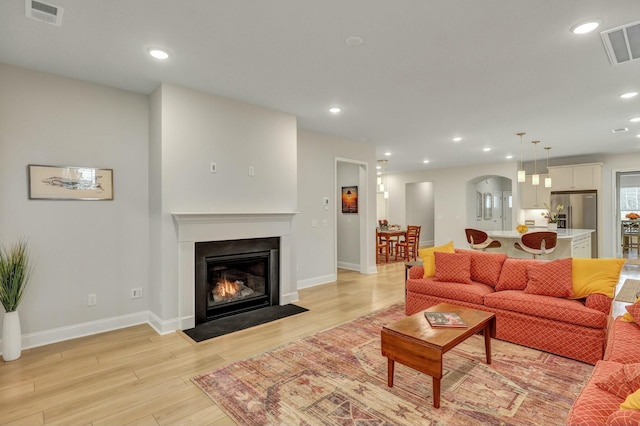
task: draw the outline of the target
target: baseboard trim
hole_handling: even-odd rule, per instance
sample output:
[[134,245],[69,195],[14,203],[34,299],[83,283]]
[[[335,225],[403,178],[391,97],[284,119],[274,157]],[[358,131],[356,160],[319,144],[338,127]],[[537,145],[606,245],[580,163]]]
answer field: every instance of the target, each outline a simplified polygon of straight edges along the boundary
[[321,276],[303,280],[297,281],[297,288],[299,289],[312,287],[323,284],[334,282],[338,279],[335,274],[329,274],[327,275]]
[[136,313],[94,321],[53,329],[40,332],[30,333],[22,335],[22,348],[27,349],[82,337],[133,326],[148,323],[150,311],[144,311]]

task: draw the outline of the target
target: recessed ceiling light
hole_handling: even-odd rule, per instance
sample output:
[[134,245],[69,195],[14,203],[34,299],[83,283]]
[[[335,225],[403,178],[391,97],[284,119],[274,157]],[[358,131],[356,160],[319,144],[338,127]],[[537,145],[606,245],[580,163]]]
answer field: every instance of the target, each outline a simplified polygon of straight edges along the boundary
[[611,131],[614,133],[620,133],[627,132],[628,130],[628,128],[624,127],[626,128],[622,128],[614,129]]
[[632,122],[640,122],[640,117],[632,117],[634,118],[630,118],[629,121]]
[[387,156],[391,156],[391,153],[389,152],[385,152],[384,155]]
[[429,160],[423,160],[424,165],[425,164],[428,164],[429,162]]
[[460,137],[454,137],[452,140],[455,142],[459,142],[463,139]]
[[632,98],[638,95],[638,92],[627,92],[620,95],[619,96],[624,99],[627,99]]
[[485,152],[487,152],[491,151],[491,148],[487,147],[485,148],[483,148],[484,153]]
[[166,51],[160,49],[154,48],[150,48],[152,49],[148,49],[148,53],[153,57],[160,60],[164,60],[168,59],[169,55]]
[[332,107],[328,110],[333,114],[337,114],[341,112],[341,108],[337,107]]
[[637,134],[636,137],[639,138],[640,138],[640,134]]
[[359,46],[363,44],[363,40],[361,37],[355,36],[349,36],[345,41],[346,45],[350,47],[354,47]]
[[508,155],[504,158],[508,159],[512,159],[513,157],[513,155],[509,155],[511,154]]
[[601,21],[599,20],[594,20],[592,21],[583,23],[575,25],[570,29],[571,32],[579,35],[588,33],[594,30],[600,25]]

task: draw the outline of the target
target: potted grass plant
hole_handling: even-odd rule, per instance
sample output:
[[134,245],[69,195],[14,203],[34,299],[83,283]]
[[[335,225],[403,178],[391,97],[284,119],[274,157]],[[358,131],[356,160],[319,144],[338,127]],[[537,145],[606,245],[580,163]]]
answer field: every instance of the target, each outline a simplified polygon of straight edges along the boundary
[[3,318],[2,339],[2,352],[4,361],[11,361],[19,358],[21,354],[21,333],[19,316],[17,309],[26,291],[31,273],[31,269],[26,241],[21,240],[8,248],[0,245],[0,302],[6,311]]

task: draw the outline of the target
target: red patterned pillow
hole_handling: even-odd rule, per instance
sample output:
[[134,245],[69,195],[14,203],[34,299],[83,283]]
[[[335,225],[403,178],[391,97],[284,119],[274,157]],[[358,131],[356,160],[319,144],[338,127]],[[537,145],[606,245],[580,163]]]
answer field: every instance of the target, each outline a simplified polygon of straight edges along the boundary
[[471,280],[479,282],[495,287],[498,283],[503,265],[507,257],[506,253],[491,253],[474,250],[469,250],[471,258]]
[[556,297],[572,297],[573,293],[572,272],[572,258],[566,258],[549,262],[532,265],[527,266],[528,283],[525,289],[525,293],[535,294]]
[[623,364],[617,372],[609,376],[605,381],[595,383],[598,387],[622,399],[625,399],[631,394],[640,388],[640,364]]
[[495,288],[496,291],[511,290],[524,290],[527,285],[528,278],[526,269],[528,265],[535,265],[541,262],[531,259],[523,259],[507,258],[503,264],[499,279]]
[[471,284],[470,274],[471,264],[471,257],[469,253],[453,253],[435,252],[435,280],[438,281],[454,282],[459,283]]

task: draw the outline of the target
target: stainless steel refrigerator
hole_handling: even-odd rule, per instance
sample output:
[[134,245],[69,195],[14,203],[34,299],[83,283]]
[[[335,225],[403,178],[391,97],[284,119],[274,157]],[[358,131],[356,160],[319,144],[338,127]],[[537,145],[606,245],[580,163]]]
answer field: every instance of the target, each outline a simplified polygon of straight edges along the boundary
[[558,213],[558,229],[594,229],[595,231],[592,235],[592,257],[596,258],[598,253],[597,246],[598,237],[597,222],[597,191],[593,190],[587,191],[552,191],[550,201],[551,213],[555,213],[558,205],[564,206]]

